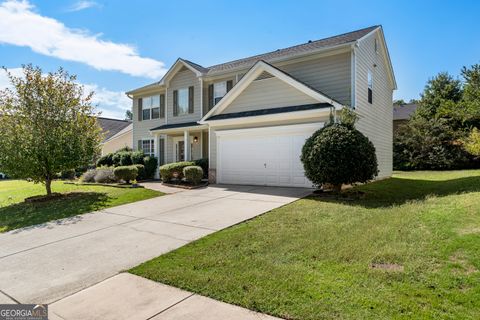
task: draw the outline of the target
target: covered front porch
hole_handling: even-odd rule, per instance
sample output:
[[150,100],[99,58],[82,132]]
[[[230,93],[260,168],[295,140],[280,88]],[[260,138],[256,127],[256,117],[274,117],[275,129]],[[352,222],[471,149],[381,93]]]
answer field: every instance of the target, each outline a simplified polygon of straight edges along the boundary
[[167,124],[151,129],[151,133],[155,138],[156,143],[158,147],[155,149],[156,155],[159,160],[159,165],[175,162],[184,161],[191,161],[204,158],[208,158],[208,126],[204,124],[202,125],[195,122],[185,123]]

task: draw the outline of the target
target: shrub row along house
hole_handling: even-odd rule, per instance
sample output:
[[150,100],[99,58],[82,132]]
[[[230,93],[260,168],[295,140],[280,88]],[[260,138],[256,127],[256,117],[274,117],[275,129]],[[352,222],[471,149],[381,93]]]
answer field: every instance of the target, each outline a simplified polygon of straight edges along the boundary
[[335,114],[345,107],[354,108],[360,117],[356,127],[372,141],[376,149],[379,167],[379,177],[389,177],[392,171],[392,93],[397,87],[383,31],[381,26],[374,26],[344,34],[209,67],[204,67],[184,59],[178,59],[160,81],[128,92],[133,101],[133,139],[134,149],[142,149],[144,153],[156,156],[160,164],[204,158],[209,158],[209,180],[216,183],[311,187],[311,182],[305,177],[300,155],[305,140],[328,121],[331,113]]

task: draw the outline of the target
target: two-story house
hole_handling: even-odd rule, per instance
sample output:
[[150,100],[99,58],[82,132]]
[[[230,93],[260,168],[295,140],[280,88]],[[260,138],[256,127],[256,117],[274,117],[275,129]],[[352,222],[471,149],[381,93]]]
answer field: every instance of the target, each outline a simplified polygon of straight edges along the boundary
[[343,108],[353,108],[361,118],[355,126],[372,141],[376,149],[381,178],[390,176],[392,171],[392,94],[396,87],[395,78],[381,25],[348,33],[213,66],[205,67],[184,59],[178,59],[160,81],[128,92],[133,101],[133,147],[158,157],[160,164],[203,158],[209,158],[209,178],[211,182],[234,184],[245,184],[304,187],[312,185],[304,175],[303,166],[300,160],[300,153],[306,138],[325,124],[331,112],[336,113]]

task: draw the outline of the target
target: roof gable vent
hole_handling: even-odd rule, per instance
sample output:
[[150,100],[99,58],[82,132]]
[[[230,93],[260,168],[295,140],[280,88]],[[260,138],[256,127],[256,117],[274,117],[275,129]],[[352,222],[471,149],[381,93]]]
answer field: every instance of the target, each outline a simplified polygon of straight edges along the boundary
[[271,78],[274,76],[269,73],[265,71],[261,73],[254,81],[266,79]]

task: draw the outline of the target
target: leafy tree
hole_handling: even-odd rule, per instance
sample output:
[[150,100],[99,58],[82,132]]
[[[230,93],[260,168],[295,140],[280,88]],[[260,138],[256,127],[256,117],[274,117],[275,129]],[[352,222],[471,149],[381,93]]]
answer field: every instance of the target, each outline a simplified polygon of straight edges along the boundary
[[125,115],[125,120],[131,120],[133,119],[133,115],[132,111],[128,110],[126,110]]
[[393,101],[393,105],[404,105],[406,104],[405,100],[401,99],[397,99]]
[[474,128],[470,133],[468,137],[463,141],[464,143],[464,147],[467,152],[475,156],[480,156],[480,131],[476,128]]
[[447,119],[441,119],[434,118],[428,119],[421,117],[414,117],[406,124],[400,127],[396,133],[394,140],[394,168],[402,170],[447,169],[461,168],[468,165],[470,159],[468,154],[462,149],[460,140],[463,134],[463,131],[454,130],[449,124]]
[[101,140],[100,128],[97,124],[96,114],[91,104],[93,93],[84,96],[83,87],[76,83],[76,76],[70,74],[61,68],[57,72],[44,75],[39,67],[23,66],[23,77],[15,77],[5,69],[13,89],[0,90],[0,113],[2,117],[2,124],[0,128],[0,165],[5,172],[12,176],[20,178],[30,178],[35,182],[44,183],[47,195],[51,195],[51,182],[57,173],[88,165],[98,153]]
[[344,111],[340,117],[340,123],[331,123],[317,131],[306,141],[302,149],[301,160],[304,167],[306,176],[317,186],[328,184],[333,185],[335,191],[340,191],[343,184],[361,183],[366,182],[374,178],[378,173],[378,166],[374,147],[371,141],[360,132],[354,128],[354,123],[357,117],[352,111]]
[[417,115],[427,119],[437,116],[438,110],[442,107],[446,108],[446,104],[451,103],[447,106],[450,107],[460,101],[462,97],[462,88],[460,80],[457,80],[444,71],[428,81],[421,96],[420,105],[416,113]]

